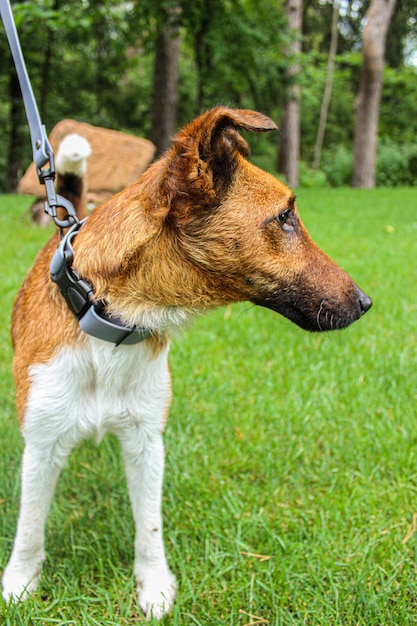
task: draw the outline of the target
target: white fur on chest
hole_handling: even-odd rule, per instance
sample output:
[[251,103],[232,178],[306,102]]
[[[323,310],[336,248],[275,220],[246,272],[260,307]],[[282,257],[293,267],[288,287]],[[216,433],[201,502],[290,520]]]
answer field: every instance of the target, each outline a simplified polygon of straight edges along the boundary
[[161,349],[156,358],[146,342],[131,346],[116,346],[90,337],[83,347],[63,348],[55,358],[46,364],[35,365],[30,370],[31,387],[25,419],[24,434],[48,439],[48,432],[56,442],[58,432],[69,437],[73,443],[85,438],[93,437],[99,440],[108,432],[120,433],[123,428],[135,424],[147,430],[162,429],[171,394],[168,364],[168,348]]
[[31,385],[23,429],[26,444],[23,458],[21,506],[13,551],[3,576],[3,596],[7,599],[23,599],[37,588],[44,559],[44,531],[47,514],[59,473],[73,447],[88,436],[99,440],[108,432],[114,433],[120,441],[126,469],[126,473],[136,530],[134,567],[139,604],[146,616],[162,617],[174,600],[176,587],[175,580],[166,563],[162,537],[161,501],[164,458],[162,432],[171,395],[167,346],[155,356],[148,341],[132,346],[117,346],[89,338],[83,346],[63,348],[49,363],[34,365],[30,371]]

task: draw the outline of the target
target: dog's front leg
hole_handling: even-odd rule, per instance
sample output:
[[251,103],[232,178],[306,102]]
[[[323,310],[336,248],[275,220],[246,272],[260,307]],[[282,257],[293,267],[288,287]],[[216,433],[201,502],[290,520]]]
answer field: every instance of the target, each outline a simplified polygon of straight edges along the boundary
[[148,430],[139,425],[125,431],[120,438],[124,456],[128,484],[136,530],[135,547],[135,561],[134,570],[136,579],[139,605],[148,619],[152,617],[159,619],[168,611],[175,598],[176,586],[175,578],[168,568],[164,551],[162,532],[161,506],[164,454],[162,436],[159,430]]
[[21,505],[13,551],[8,564],[4,572],[2,583],[3,589],[3,595],[6,600],[23,600],[36,589],[40,578],[42,565],[44,560],[44,528],[50,504],[63,461],[59,463],[54,461],[42,450],[27,443],[23,454]]

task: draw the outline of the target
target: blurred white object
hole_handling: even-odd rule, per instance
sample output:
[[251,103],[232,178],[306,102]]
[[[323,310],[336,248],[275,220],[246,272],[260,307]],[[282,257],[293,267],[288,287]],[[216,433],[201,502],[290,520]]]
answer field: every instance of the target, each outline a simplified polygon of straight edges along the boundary
[[56,158],[56,170],[61,174],[74,174],[81,177],[85,175],[87,167],[87,160],[91,154],[91,148],[89,143],[85,138],[80,135],[74,133],[66,136],[62,141],[59,146]]

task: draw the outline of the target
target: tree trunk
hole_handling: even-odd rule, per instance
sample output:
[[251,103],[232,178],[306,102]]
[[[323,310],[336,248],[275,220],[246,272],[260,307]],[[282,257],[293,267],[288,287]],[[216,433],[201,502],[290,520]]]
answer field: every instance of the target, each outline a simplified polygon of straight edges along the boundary
[[94,71],[95,73],[94,87],[95,101],[95,115],[97,120],[100,120],[103,112],[103,97],[105,86],[105,76],[104,61],[106,53],[105,33],[106,27],[104,19],[102,16],[94,23],[95,37]]
[[[42,68],[42,89],[40,95],[39,111],[41,119],[45,119],[47,116],[48,99],[50,91],[50,81],[52,60],[56,37],[56,32],[48,27],[47,32],[47,39]],[[60,0],[55,0],[53,6],[53,11],[58,11],[60,8]]]
[[212,5],[211,0],[207,0],[203,4],[204,8],[200,15],[200,24],[195,36],[195,56],[197,71],[197,83],[196,116],[203,111],[205,96],[204,88],[210,71],[212,53],[210,46],[207,42],[207,33],[210,23],[210,15],[216,10]]
[[283,115],[280,122],[279,156],[278,167],[278,171],[284,174],[286,179],[291,187],[298,187],[298,164],[300,149],[300,105],[299,101],[300,89],[298,85],[292,87],[291,99],[287,104]]
[[313,169],[316,170],[319,168],[324,137],[327,120],[328,111],[331,95],[336,53],[337,53],[338,32],[339,10],[339,4],[338,0],[334,0],[330,49],[329,53],[328,62],[326,81],[320,115],[320,118],[316,141],[314,152],[313,165]]
[[171,10],[166,24],[160,27],[156,43],[156,50],[154,63],[152,109],[152,125],[150,137],[157,149],[157,157],[167,149],[175,132],[178,100],[178,87],[180,40],[179,29],[177,24],[180,8],[176,7]]
[[298,187],[298,164],[300,152],[300,87],[296,82],[300,70],[299,57],[301,53],[302,9],[302,0],[287,0],[285,9],[290,30],[294,33],[296,38],[292,46],[291,52],[295,55],[295,61],[289,71],[294,84],[289,88],[288,101],[280,123],[280,135],[278,161],[278,171],[284,174],[290,186],[293,187]]
[[40,96],[39,112],[41,119],[45,119],[47,111],[48,100],[50,85],[51,64],[52,58],[52,52],[54,43],[55,35],[54,31],[48,29],[47,37],[47,41],[42,70],[42,90]]
[[[25,147],[29,148],[30,144],[30,135],[26,120],[22,97],[19,82],[14,67],[11,67],[9,75],[9,86],[10,102],[9,125],[10,129],[9,136],[9,142],[7,160],[7,174],[6,189],[7,193],[15,193],[19,181],[23,159],[25,151]],[[23,134],[26,129],[26,135]]]
[[366,16],[366,22],[363,35],[363,61],[361,83],[359,92],[355,105],[354,159],[352,183],[353,187],[370,188],[375,187],[376,171],[376,158],[379,112],[383,78],[383,72],[386,40],[388,29],[395,5],[397,0],[372,0]]

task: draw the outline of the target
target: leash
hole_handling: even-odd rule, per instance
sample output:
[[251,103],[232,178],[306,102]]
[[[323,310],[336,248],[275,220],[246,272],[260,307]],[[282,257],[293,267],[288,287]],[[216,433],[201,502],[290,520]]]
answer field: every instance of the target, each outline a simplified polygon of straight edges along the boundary
[[[37,168],[39,182],[45,186],[47,200],[45,204],[45,212],[51,216],[55,223],[61,230],[69,227],[79,222],[74,207],[68,199],[56,194],[54,183],[56,173],[54,159],[54,154],[46,133],[45,126],[42,124],[26,67],[13,17],[10,0],[0,0],[0,12],[14,62],[20,85],[30,132],[34,162]],[[57,208],[63,209],[66,216],[63,220],[58,218]]]
[[[55,175],[54,153],[48,139],[45,128],[41,121],[24,60],[9,0],[0,0],[0,14],[3,22],[19,80],[30,132],[34,160],[40,183],[45,185],[47,200],[45,204],[45,210],[61,230],[61,241],[51,261],[50,270],[51,280],[56,283],[70,310],[78,321],[81,329],[87,334],[116,345],[131,345],[141,342],[152,335],[154,331],[144,328],[127,326],[119,318],[106,313],[105,304],[93,298],[94,290],[92,285],[80,277],[72,266],[74,253],[71,243],[86,220],[80,222],[70,201],[56,193],[54,185]],[[63,209],[66,215],[63,220],[58,218],[57,208]],[[62,231],[69,228],[65,236]]]

